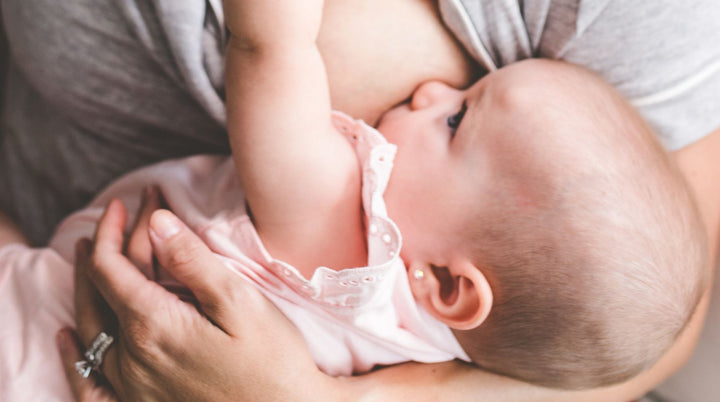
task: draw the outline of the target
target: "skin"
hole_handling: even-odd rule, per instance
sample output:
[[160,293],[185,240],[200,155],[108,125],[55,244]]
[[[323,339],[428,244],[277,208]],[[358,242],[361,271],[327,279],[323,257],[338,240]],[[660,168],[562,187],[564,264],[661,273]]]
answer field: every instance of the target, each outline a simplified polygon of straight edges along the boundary
[[[95,242],[94,257],[79,258],[78,287],[98,286],[121,322],[118,347],[113,347],[106,362],[107,367],[106,374],[116,390],[127,399],[192,399],[201,395],[211,395],[220,399],[269,398],[318,399],[358,399],[363,400],[413,398],[420,400],[458,399],[577,401],[629,400],[637,397],[677,370],[688,357],[700,331],[706,310],[709,292],[705,294],[695,315],[678,341],[656,366],[629,382],[608,388],[574,392],[551,390],[528,385],[453,362],[433,365],[409,364],[377,371],[364,376],[332,379],[318,372],[298,346],[297,334],[286,327],[287,323],[275,310],[257,301],[253,291],[236,279],[207,267],[218,265],[207,249],[182,226],[177,230],[153,229],[149,238],[161,264],[180,280],[191,285],[210,321],[204,321],[193,310],[178,306],[179,301],[165,298],[142,277],[133,273],[132,265],[122,255],[124,217],[120,207],[113,205],[101,223]],[[714,157],[720,150],[720,130],[701,141],[673,154],[696,195],[711,244],[718,245],[720,187],[716,179],[719,172]],[[80,341],[74,341],[63,332],[62,352],[67,366],[68,378],[80,399],[106,393],[98,384],[80,379],[72,370],[71,364],[79,355],[79,345],[88,344],[100,328],[107,328],[111,323],[103,323],[96,317],[109,316],[108,312],[99,313],[87,296],[79,292],[77,305]],[[293,361],[292,372],[279,375],[273,370],[284,370],[285,365],[273,366],[263,353],[278,353],[282,351],[280,361]],[[149,227],[154,227],[168,214],[164,211],[153,214],[145,212],[141,216],[151,216]],[[233,380],[217,382],[221,375],[218,366],[232,372]],[[314,395],[297,395],[298,389],[305,389],[307,384],[313,384]],[[238,306],[254,305],[263,313],[257,316],[248,308],[236,312]],[[232,366],[239,358],[247,363],[240,368]],[[253,359],[263,360],[262,367],[251,366]],[[198,337],[204,339],[203,348],[195,349]],[[207,367],[207,354],[214,356],[211,367]],[[92,282],[82,275],[83,269],[91,274]],[[187,363],[198,356],[202,356],[196,365]],[[269,321],[288,331],[276,331]],[[187,379],[198,375],[208,375],[191,382]],[[139,298],[146,286],[150,296]],[[281,378],[282,382],[269,384],[271,378]],[[170,234],[162,239],[152,232]],[[177,330],[178,321],[184,322],[182,331]],[[232,317],[243,316],[241,324]],[[263,371],[249,372],[249,366]],[[124,268],[117,270],[120,260]]]
[[[343,128],[332,124],[328,78],[317,40],[321,19],[322,1],[289,4],[225,1],[225,16],[231,36],[227,52],[227,84],[228,128],[237,174],[241,179],[254,224],[266,248],[274,257],[294,265],[305,278],[312,278],[318,265],[339,269],[366,265],[364,214],[361,202],[361,174],[350,142],[343,136]],[[405,236],[402,249],[403,261],[443,286],[425,287],[416,297],[433,316],[454,329],[467,330],[478,327],[489,313],[493,301],[488,280],[474,263],[472,243],[461,236],[470,216],[493,213],[489,201],[502,203],[500,194],[514,182],[512,193],[530,190],[532,174],[556,175],[545,168],[547,154],[558,149],[552,138],[538,134],[551,131],[552,118],[543,118],[545,112],[537,108],[536,99],[567,105],[569,96],[560,96],[557,77],[573,75],[568,66],[559,62],[527,60],[486,76],[468,88],[461,91],[439,81],[429,81],[419,86],[408,101],[384,113],[376,128],[398,149],[384,198],[391,215]],[[577,167],[577,156],[555,152],[554,157]],[[279,28],[270,30],[260,22],[275,19]],[[436,266],[448,275],[436,275]],[[582,101],[573,95],[571,103]]]
[[[279,7],[287,11],[277,16],[278,4],[225,1],[225,16],[231,36],[227,53],[227,84],[228,128],[237,173],[242,181],[255,226],[266,247],[277,258],[289,262],[310,279],[316,266],[340,268],[365,265],[366,251],[361,200],[361,181],[354,150],[341,131],[331,123],[330,88],[318,40],[323,2],[305,3],[295,9],[290,3]],[[510,83],[526,75],[534,68],[511,68],[501,73],[488,76],[468,89],[460,91],[438,81],[421,85],[413,94],[411,100],[386,112],[377,127],[389,141],[399,146],[399,155],[393,162],[394,170],[384,198],[404,233],[433,233],[424,241],[415,241],[415,236],[408,236],[402,248],[406,258],[424,252],[435,254],[421,259],[425,265],[436,263],[439,256],[454,258],[459,263],[468,262],[467,254],[455,255],[456,237],[447,234],[459,232],[466,218],[475,208],[468,200],[482,199],[483,191],[493,184],[493,177],[476,173],[488,171],[484,163],[496,150],[480,139],[481,127],[505,118],[496,99],[502,91],[482,91],[495,76]],[[471,113],[457,129],[447,122],[462,109],[466,103]],[[433,198],[434,204],[427,205],[422,194],[441,193],[449,203]],[[275,19],[281,28],[270,30],[255,22]]]
[[[90,401],[114,398],[99,375],[85,381],[74,372],[72,363],[80,358],[81,345],[88,344],[99,330],[111,328],[114,314],[99,303],[102,294],[120,321],[118,341],[106,355],[105,372],[116,391],[129,400],[194,400],[201,397],[217,400],[271,399],[316,400],[363,400],[411,398],[421,400],[439,399],[511,401],[522,400],[551,401],[621,401],[636,398],[679,367],[693,346],[701,326],[707,304],[703,300],[691,323],[671,351],[653,369],[626,383],[608,388],[577,392],[551,390],[528,385],[452,362],[432,365],[409,364],[377,371],[364,376],[347,378],[329,378],[318,372],[304,351],[298,335],[280,313],[241,280],[227,272],[206,247],[181,223],[175,220],[173,230],[162,226],[172,215],[166,211],[152,212],[158,205],[147,201],[132,237],[149,242],[160,263],[180,281],[189,284],[206,316],[202,315],[139,274],[123,253],[124,208],[115,201],[101,220],[92,251],[87,242],[78,247],[76,294],[79,341],[70,330],[61,331],[58,339],[68,378],[78,400]],[[715,165],[712,159],[697,160],[698,154],[686,149],[677,154],[684,168],[700,169]],[[720,152],[720,133],[716,133],[701,145],[714,147],[708,157]],[[289,367],[265,357],[280,354],[278,362],[293,362],[290,372],[278,376]],[[298,394],[298,390],[313,389],[313,396]],[[230,370],[231,377],[221,376],[219,368]],[[716,186],[715,200],[720,201],[720,192]],[[709,232],[717,234],[717,226]],[[246,363],[238,367],[238,359]]]
[[431,80],[439,80],[455,87],[467,87],[480,76],[481,71],[440,21],[436,1],[428,0],[365,0],[361,1],[327,0],[324,4],[322,25],[318,34],[317,43],[326,66],[332,107],[374,126],[385,111],[406,100],[420,83]]
[[[446,30],[437,24],[436,4],[432,1],[410,2],[362,1],[362,6],[354,2],[326,1],[323,22],[318,40],[327,66],[333,106],[371,122],[385,110],[408,96],[418,83],[436,79],[461,87],[477,74],[471,62]],[[606,389],[579,394],[546,391],[485,373],[480,374],[463,366],[448,364],[433,367],[408,365],[402,370],[382,370],[370,376],[348,379],[348,384],[358,383],[355,395],[367,394],[370,383],[377,386],[378,393],[387,392],[398,397],[416,388],[420,397],[432,395],[433,388],[442,396],[447,384],[460,391],[457,396],[463,395],[472,383],[483,384],[471,395],[489,395],[494,400],[512,400],[537,398],[557,401],[566,395],[570,401],[583,397],[600,400],[628,400],[642,394],[677,370],[689,358],[702,326],[710,294],[709,289],[704,295],[691,322],[671,351],[652,369],[628,383]],[[706,226],[712,262],[716,260],[720,219],[720,174],[715,155],[720,154],[720,128],[700,141],[673,153],[676,160],[693,191]],[[337,93],[358,94],[358,88],[382,82],[385,88],[372,88],[376,97],[348,96],[348,103],[338,103],[344,98]],[[375,104],[381,97],[389,100],[376,108],[358,105],[354,101],[361,99]],[[446,63],[450,65],[436,66],[430,71],[417,72],[428,65],[428,61]],[[423,35],[430,26],[435,32],[418,41],[412,36]],[[402,25],[416,19],[419,23],[410,29]],[[416,379],[418,387],[402,386],[412,379]],[[387,37],[379,38],[377,32],[394,32]],[[361,85],[353,85],[355,72],[361,72],[357,81]],[[438,376],[444,379],[430,385]],[[346,71],[353,71],[352,75],[342,73]],[[360,51],[370,49],[367,55]],[[378,44],[388,45],[378,49]],[[401,377],[405,383],[398,382]]]
[[[656,384],[678,368],[689,355],[703,321],[709,293],[704,298],[691,324],[670,353],[649,372],[626,384],[606,389],[575,393],[570,393],[541,389],[483,372],[455,363],[432,365],[409,364],[396,368],[381,370],[363,377],[340,379],[325,379],[298,359],[297,372],[306,367],[311,373],[307,378],[288,377],[287,382],[273,384],[277,396],[295,396],[296,384],[316,384],[318,394],[359,399],[415,397],[419,400],[436,400],[440,397],[462,399],[470,396],[495,400],[627,400],[635,397]],[[353,88],[353,78],[340,72],[357,70],[368,73],[379,65],[375,61],[383,60],[379,74],[384,73],[386,78],[378,78],[377,82],[395,82],[399,89],[386,96],[377,96],[388,99],[372,107],[360,105],[361,96],[356,96],[344,104],[340,100],[342,96],[334,95],[333,100],[338,108],[371,121],[390,106],[406,98],[417,83],[430,79],[443,79],[440,73],[413,73],[424,62],[410,55],[422,54],[424,42],[407,40],[408,52],[397,43],[399,50],[388,51],[385,58],[367,63],[364,57],[351,54],[347,47],[340,44],[343,30],[358,29],[357,25],[341,20],[335,24],[336,43],[330,38],[324,42],[327,50],[344,50],[346,59],[328,64],[331,86],[339,88]],[[705,219],[711,244],[717,245],[719,221],[720,192],[716,156],[720,151],[720,130],[703,140],[674,154],[696,194],[698,204]],[[167,344],[169,335],[176,344],[193,345],[197,339],[180,336],[171,324],[148,320],[147,314],[127,309],[131,301],[115,297],[117,311],[123,328],[153,328],[151,335],[138,330],[127,338],[125,344],[136,349],[139,345],[156,350]],[[193,262],[200,266],[212,265],[212,260],[187,232],[181,231],[175,236],[155,242],[155,252],[162,256],[175,255],[174,261],[165,260],[167,267],[181,267],[198,274],[194,279],[204,277],[190,267]],[[102,289],[105,296],[115,294],[119,289],[135,283],[126,281],[129,267],[117,269],[115,282],[102,281],[102,275],[94,275],[95,281]],[[215,378],[213,389],[226,391],[228,395],[253,395],[239,393],[235,387],[252,388],[253,382],[241,376],[246,372],[238,372],[238,378],[219,381]],[[83,336],[83,344],[87,344],[101,326],[96,316],[84,315],[85,310],[79,312],[79,328]],[[233,343],[236,348],[235,358],[242,357],[244,362],[253,362],[248,356],[257,356],[261,354],[242,354],[262,349],[264,338],[254,343],[248,338],[244,344],[240,341]],[[187,365],[166,355],[166,360],[144,360],[146,365],[156,371],[174,372]],[[281,326],[282,317],[271,314],[248,322],[266,323],[263,334],[281,344],[293,338],[281,339],[284,334],[267,328],[269,321]],[[82,400],[90,400],[97,388],[90,382],[80,380],[76,374],[70,373],[69,378]],[[163,384],[165,389],[203,387],[189,382],[189,377],[159,377],[155,384]],[[404,21],[396,15],[371,13],[368,9],[358,9],[368,15],[378,18],[378,28],[383,16],[387,16],[387,28],[402,31],[397,21]],[[105,254],[95,253],[94,266],[113,263],[122,247],[116,248]],[[133,384],[117,384],[116,391],[122,385],[131,389],[142,390],[142,386],[153,383],[147,375]],[[67,343],[64,355],[69,366],[77,355],[77,344]],[[228,294],[217,294],[215,298],[209,297],[209,305],[222,306],[232,312],[233,304],[220,302]],[[326,13],[342,14],[342,2],[326,4]],[[195,335],[214,329],[208,322],[198,321]],[[355,87],[365,86],[376,81],[367,79],[373,76],[360,74]],[[439,57],[432,46],[426,46],[433,60],[452,60],[454,56]],[[227,351],[220,352],[213,349],[216,362],[221,362],[228,355]],[[119,349],[118,355],[127,358],[148,355],[144,352],[122,355],[126,349]],[[457,69],[448,75],[457,83],[458,71],[467,76],[465,69]],[[267,381],[271,376],[256,375],[248,378]],[[88,305],[91,300],[81,294],[81,305]],[[156,312],[152,302],[142,307],[151,312]],[[358,30],[367,36],[378,31],[367,29]],[[190,349],[197,353],[208,353],[206,349]],[[127,370],[138,369],[131,363],[127,363]],[[158,394],[158,385],[147,385]],[[263,364],[255,368],[262,369],[269,365],[263,360]],[[354,95],[362,94],[363,89],[355,89]],[[405,72],[400,78],[395,76],[397,71]],[[210,289],[205,289],[209,295],[214,292]],[[288,347],[288,356],[294,356]],[[426,5],[431,2],[415,2]],[[285,361],[297,361],[291,357]],[[149,395],[138,391],[138,395]]]

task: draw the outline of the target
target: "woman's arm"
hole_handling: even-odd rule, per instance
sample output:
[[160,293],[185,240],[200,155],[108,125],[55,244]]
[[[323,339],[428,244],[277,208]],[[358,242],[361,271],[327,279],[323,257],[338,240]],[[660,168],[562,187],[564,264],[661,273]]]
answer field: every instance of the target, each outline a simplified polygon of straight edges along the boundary
[[701,140],[675,152],[674,157],[694,193],[701,215],[706,226],[712,261],[717,263],[718,246],[720,246],[720,159],[720,128]]
[[656,386],[680,368],[689,357],[697,340],[707,308],[707,294],[701,303],[691,323],[678,341],[659,363],[647,372],[625,383],[611,387],[581,391],[568,391],[543,388],[500,376],[454,362],[429,365],[425,364],[411,363],[384,369],[362,376],[340,379],[332,392],[353,395],[353,399],[372,401],[377,400],[416,400],[420,401],[453,400],[508,402],[524,401],[571,402],[583,401],[620,402],[636,399]]

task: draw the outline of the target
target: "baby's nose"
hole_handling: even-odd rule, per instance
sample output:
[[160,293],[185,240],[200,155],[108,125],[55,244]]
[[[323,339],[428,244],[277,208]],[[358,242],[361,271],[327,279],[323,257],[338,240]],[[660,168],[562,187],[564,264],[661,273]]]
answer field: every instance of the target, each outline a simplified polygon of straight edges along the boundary
[[431,106],[437,102],[450,98],[457,90],[439,81],[429,81],[420,85],[415,91],[412,96],[411,105],[411,109],[416,110],[426,108]]

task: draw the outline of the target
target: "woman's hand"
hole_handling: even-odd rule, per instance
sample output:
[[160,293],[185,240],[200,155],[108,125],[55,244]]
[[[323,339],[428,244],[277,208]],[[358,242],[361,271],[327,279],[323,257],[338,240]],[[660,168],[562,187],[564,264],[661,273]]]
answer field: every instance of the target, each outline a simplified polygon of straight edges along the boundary
[[[242,278],[229,269],[184,225],[168,210],[153,211],[159,203],[149,196],[129,241],[128,258],[123,253],[126,212],[119,200],[111,202],[100,222],[93,242],[86,240],[78,242],[76,268],[76,303],[77,337],[69,329],[59,332],[58,340],[68,379],[78,400],[174,400],[317,399],[315,392],[331,396],[333,381],[317,370],[298,331],[272,304]],[[106,353],[102,369],[104,377],[95,372],[88,380],[74,372],[74,362],[81,359],[81,345],[89,345],[101,330],[110,333],[116,338]],[[183,301],[146,277],[137,267],[148,273],[152,266],[152,253],[147,250],[153,250],[159,264],[176,279],[187,286],[197,300],[199,308]]]

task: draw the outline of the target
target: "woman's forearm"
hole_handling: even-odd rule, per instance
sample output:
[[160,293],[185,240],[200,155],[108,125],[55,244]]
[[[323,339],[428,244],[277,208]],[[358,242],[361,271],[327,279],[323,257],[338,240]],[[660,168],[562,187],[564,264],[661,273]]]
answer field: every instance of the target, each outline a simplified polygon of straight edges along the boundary
[[707,230],[708,242],[710,246],[711,261],[717,263],[717,255],[720,239],[720,162],[717,158],[720,154],[720,127],[705,138],[674,153],[675,159],[694,193],[695,198]]
[[340,379],[343,400],[375,401],[398,400],[433,401],[441,400],[510,402],[521,401],[578,401],[578,394],[570,392],[554,390],[539,387],[508,378],[489,373],[459,362],[447,362],[434,364],[410,363],[382,369],[363,376]]
[[632,380],[607,388],[578,391],[568,391],[543,388],[486,372],[461,363],[451,362],[436,364],[426,364],[412,363],[387,368],[365,375],[357,377],[337,379],[333,387],[326,395],[339,395],[339,399],[368,401],[401,400],[433,401],[439,400],[511,402],[518,401],[557,402],[596,401],[600,402],[625,401],[636,399],[652,389],[678,370],[689,358],[700,334],[707,310],[710,294],[708,290],[703,297],[692,319],[678,340],[656,365]]
[[429,401],[442,400],[512,402],[516,401],[553,402],[601,401],[605,402],[633,400],[641,396],[656,386],[680,368],[689,357],[697,341],[707,309],[709,292],[704,298],[691,322],[681,337],[672,348],[653,368],[628,382],[607,388],[578,391],[567,391],[543,388],[486,372],[457,362],[434,364],[409,363],[380,370],[363,376],[339,379],[335,387],[344,400],[378,401],[391,400],[406,400]]

